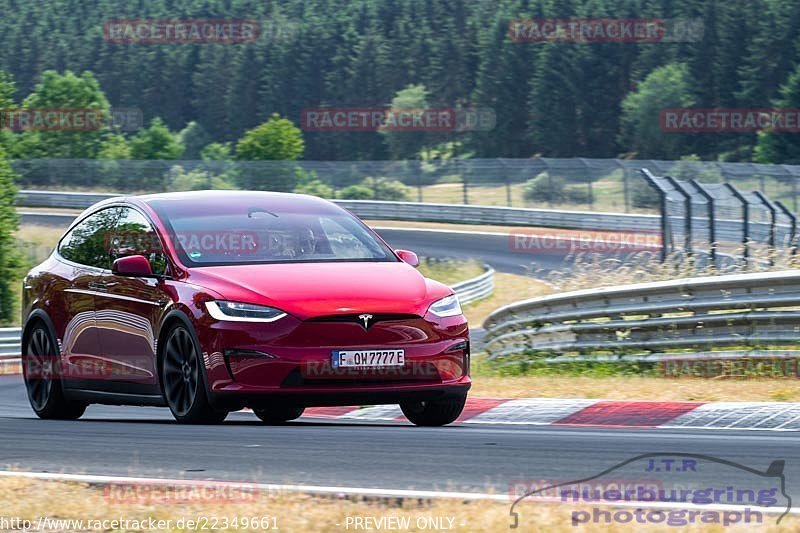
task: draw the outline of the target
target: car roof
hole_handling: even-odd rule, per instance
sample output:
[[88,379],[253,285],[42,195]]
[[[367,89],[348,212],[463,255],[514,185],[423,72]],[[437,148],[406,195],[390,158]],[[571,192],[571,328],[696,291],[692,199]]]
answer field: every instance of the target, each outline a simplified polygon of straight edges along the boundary
[[302,194],[262,191],[230,190],[205,190],[203,191],[169,192],[119,198],[116,201],[145,204],[152,208],[158,206],[165,207],[170,206],[180,209],[190,206],[192,210],[213,212],[226,205],[235,206],[256,206],[277,211],[284,210],[296,210],[321,213],[340,213],[344,210],[332,202],[315,196]]
[[207,202],[216,202],[220,201],[250,203],[254,200],[278,205],[283,204],[296,204],[300,202],[323,204],[331,204],[327,200],[314,196],[301,194],[266,191],[226,190],[202,190],[196,191],[158,193],[129,197],[127,199],[137,199],[146,203],[157,201],[181,201],[202,203]]

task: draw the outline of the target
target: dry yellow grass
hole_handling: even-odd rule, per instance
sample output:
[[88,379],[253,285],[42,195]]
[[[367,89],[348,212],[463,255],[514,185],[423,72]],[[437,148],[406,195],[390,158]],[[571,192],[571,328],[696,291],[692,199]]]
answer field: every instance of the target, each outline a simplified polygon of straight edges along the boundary
[[0,362],[0,375],[17,375],[21,374],[22,370],[20,363],[12,363]]
[[61,236],[64,232],[64,228],[58,228],[45,226],[31,225],[21,225],[15,235],[17,239],[23,242],[38,245],[44,245],[52,247],[56,244]]
[[547,294],[553,291],[551,286],[530,276],[525,276],[501,273],[495,273],[495,291],[490,297],[464,306],[464,312],[472,328],[480,327],[487,316],[496,309],[519,300]]
[[[9,519],[30,520],[34,528],[41,517],[49,518],[52,532],[53,519],[84,520],[82,526],[61,524],[60,531],[86,531],[99,530],[89,521],[108,520],[128,520],[126,531],[150,531],[149,521],[165,521],[159,531],[202,531],[202,526],[188,527],[186,520],[201,520],[208,526],[216,524],[216,531],[269,531],[274,524],[281,531],[296,532],[307,531],[324,532],[365,530],[355,528],[355,519],[409,519],[408,526],[394,529],[398,531],[416,531],[437,530],[425,527],[429,519],[438,519],[440,524],[455,532],[487,532],[510,531],[537,532],[564,532],[577,530],[571,523],[573,511],[592,511],[592,505],[525,503],[516,507],[519,514],[519,529],[511,530],[510,504],[503,502],[473,502],[449,501],[397,503],[355,501],[348,499],[323,498],[292,494],[261,495],[238,502],[216,503],[131,501],[124,503],[106,496],[110,492],[80,484],[32,480],[20,478],[5,478],[0,483],[0,500],[3,504],[2,517]],[[581,525],[581,531],[664,531],[666,526],[634,525],[607,524]],[[798,520],[787,516],[779,527],[773,524],[778,515],[765,515],[762,531],[796,531]],[[263,524],[257,522],[256,527],[242,527],[242,517],[265,519]],[[699,528],[668,527],[668,531],[699,531]],[[723,531],[723,527],[703,525],[702,531]],[[106,523],[105,530],[124,530]],[[238,516],[240,523],[235,528],[233,522]]]
[[473,386],[470,394],[477,397],[514,398],[546,397],[559,398],[587,398],[617,400],[658,401],[780,401],[793,402],[800,401],[800,381],[796,379],[746,380],[715,380],[695,378],[675,379],[629,376],[597,377],[569,376],[478,376],[473,377]]
[[474,260],[440,260],[429,258],[421,258],[419,269],[422,274],[427,277],[448,285],[452,285],[481,275],[484,271],[482,264]]

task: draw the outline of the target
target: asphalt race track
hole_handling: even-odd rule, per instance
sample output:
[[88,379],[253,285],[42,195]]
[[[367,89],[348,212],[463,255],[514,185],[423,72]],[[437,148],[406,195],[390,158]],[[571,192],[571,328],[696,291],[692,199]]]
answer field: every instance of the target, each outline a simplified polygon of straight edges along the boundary
[[[395,249],[409,249],[424,257],[446,257],[460,259],[476,259],[490,265],[498,272],[517,274],[524,274],[544,270],[563,269],[566,265],[564,256],[553,253],[535,254],[514,252],[508,234],[459,231],[431,230],[404,228],[385,228],[376,223],[376,231]],[[410,221],[409,226],[414,225]]]
[[[0,469],[18,469],[38,472],[238,481],[394,489],[489,491],[508,494],[510,484],[527,479],[579,479],[637,455],[655,452],[709,454],[763,470],[775,459],[786,460],[787,493],[800,499],[800,434],[789,432],[684,431],[657,429],[618,429],[525,426],[455,425],[442,428],[419,428],[403,423],[351,423],[304,419],[282,426],[261,426],[251,414],[235,413],[222,426],[183,426],[173,423],[166,409],[92,406],[82,420],[75,422],[41,421],[30,411],[20,377],[0,377],[0,425],[4,429],[0,441]],[[715,486],[748,484],[749,474],[735,470],[713,471],[703,481]]]

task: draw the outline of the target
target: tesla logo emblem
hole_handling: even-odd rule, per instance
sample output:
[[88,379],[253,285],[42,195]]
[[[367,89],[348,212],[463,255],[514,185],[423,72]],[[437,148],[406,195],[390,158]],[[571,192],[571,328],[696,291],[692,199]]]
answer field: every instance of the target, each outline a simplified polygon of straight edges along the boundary
[[373,317],[373,315],[369,314],[360,314],[358,318],[363,321],[364,330],[369,328],[369,322]]

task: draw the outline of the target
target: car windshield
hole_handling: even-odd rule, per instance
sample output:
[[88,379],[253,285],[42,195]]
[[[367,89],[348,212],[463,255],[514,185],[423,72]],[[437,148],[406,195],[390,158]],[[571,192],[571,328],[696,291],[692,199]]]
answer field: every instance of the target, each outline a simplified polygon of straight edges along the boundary
[[164,221],[169,235],[182,262],[188,266],[208,266],[295,262],[398,261],[392,251],[355,218],[345,213],[332,211],[323,213],[300,210],[295,211],[254,205],[216,207],[210,213],[206,210],[182,209],[176,204],[155,201],[153,206]]

